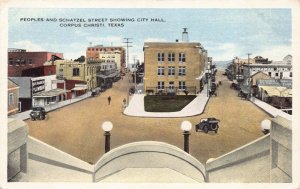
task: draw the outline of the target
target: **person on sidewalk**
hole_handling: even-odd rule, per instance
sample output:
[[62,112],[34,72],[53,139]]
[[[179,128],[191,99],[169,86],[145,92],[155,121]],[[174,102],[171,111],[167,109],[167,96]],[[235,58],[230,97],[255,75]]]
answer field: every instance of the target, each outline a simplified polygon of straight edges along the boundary
[[108,105],[110,105],[111,99],[110,95],[108,98]]
[[126,99],[124,97],[123,102],[124,107],[126,107]]

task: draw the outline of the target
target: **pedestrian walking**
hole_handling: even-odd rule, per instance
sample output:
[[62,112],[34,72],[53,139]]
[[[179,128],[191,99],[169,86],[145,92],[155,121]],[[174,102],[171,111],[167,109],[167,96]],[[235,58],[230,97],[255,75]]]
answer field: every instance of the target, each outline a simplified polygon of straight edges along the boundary
[[124,97],[123,102],[123,103],[126,107],[126,99]]
[[108,105],[110,105],[111,99],[110,95],[108,98]]

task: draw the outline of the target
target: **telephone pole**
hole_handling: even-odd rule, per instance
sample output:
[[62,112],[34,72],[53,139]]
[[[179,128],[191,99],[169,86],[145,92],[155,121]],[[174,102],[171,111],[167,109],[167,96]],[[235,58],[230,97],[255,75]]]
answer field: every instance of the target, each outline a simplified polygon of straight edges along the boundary
[[127,41],[122,42],[125,43],[126,43],[127,51],[126,55],[127,54],[126,68],[128,68],[129,60],[129,47],[133,47],[128,44],[133,43],[133,42],[129,40],[133,38],[122,38]]
[[248,65],[249,73],[248,78],[249,76],[248,80],[249,90],[249,100],[251,96],[251,75],[250,71],[251,73],[250,64],[250,57],[251,53],[247,53],[248,57]]

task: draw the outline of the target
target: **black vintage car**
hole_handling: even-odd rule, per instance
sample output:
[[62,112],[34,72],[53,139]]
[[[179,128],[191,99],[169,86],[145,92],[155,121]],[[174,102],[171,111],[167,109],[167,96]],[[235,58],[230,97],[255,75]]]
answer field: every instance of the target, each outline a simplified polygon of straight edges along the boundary
[[36,120],[36,119],[40,120],[44,120],[46,116],[46,112],[44,108],[42,107],[33,107],[31,112],[30,113],[31,120]]
[[217,96],[217,92],[215,91],[217,91],[217,87],[216,83],[211,83],[211,86],[209,91],[209,95],[212,96],[212,95]]
[[208,131],[214,131],[216,134],[218,131],[219,127],[218,123],[221,121],[213,117],[211,118],[202,119],[201,118],[200,123],[198,123],[195,127],[196,132],[200,131],[198,130],[202,130],[206,133],[208,133]]

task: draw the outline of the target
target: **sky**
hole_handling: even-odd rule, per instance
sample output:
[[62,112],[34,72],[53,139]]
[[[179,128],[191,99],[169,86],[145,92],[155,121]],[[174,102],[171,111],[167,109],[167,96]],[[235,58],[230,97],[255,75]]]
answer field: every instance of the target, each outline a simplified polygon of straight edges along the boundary
[[[234,57],[247,58],[247,53],[252,53],[251,57],[258,56],[262,56],[271,60],[282,60],[284,56],[291,53],[292,30],[291,25],[291,9],[174,9],[144,9],[140,8],[132,9],[112,9],[108,8],[102,9],[94,9],[90,8],[80,9],[46,9],[12,8],[9,11],[9,27],[8,44],[9,48],[18,48],[27,49],[27,51],[42,51],[59,52],[64,53],[65,59],[75,59],[85,54],[86,49],[92,42],[92,45],[117,46],[126,46],[124,38],[130,38],[129,59],[129,63],[132,63],[135,57],[143,63],[143,46],[144,42],[173,42],[177,39],[181,41],[183,28],[188,28],[189,42],[200,42],[204,48],[208,50],[208,56],[212,57],[214,61],[225,61],[233,59]],[[98,24],[98,27],[85,27],[84,24]],[[119,24],[119,26],[113,27],[109,26],[108,23]],[[88,22],[88,19],[99,19],[97,22]],[[150,18],[156,18],[160,21],[152,22]],[[124,18],[128,18],[125,22],[118,20]],[[66,21],[66,19],[75,19],[72,21]],[[107,19],[103,23],[100,19]],[[46,18],[51,18],[51,21],[47,21]],[[75,24],[71,26],[65,26],[69,24]]]

